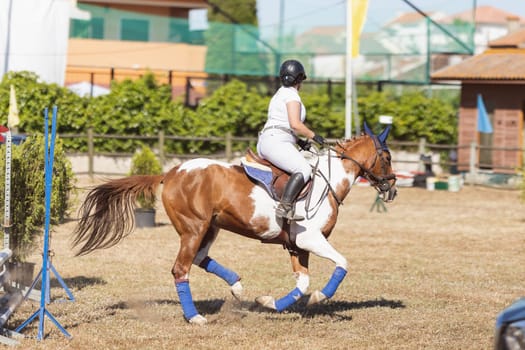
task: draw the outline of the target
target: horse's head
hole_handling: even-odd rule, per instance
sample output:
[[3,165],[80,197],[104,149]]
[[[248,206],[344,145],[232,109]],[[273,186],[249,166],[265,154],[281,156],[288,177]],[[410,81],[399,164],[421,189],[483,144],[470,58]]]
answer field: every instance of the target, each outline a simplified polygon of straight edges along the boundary
[[359,169],[357,175],[361,176],[367,179],[374,188],[380,193],[383,200],[389,202],[393,200],[397,194],[397,190],[395,186],[396,178],[391,165],[391,155],[387,145],[386,140],[390,131],[390,124],[379,135],[375,135],[365,123],[364,125],[365,135],[355,140],[348,140],[338,143],[335,150],[340,156],[344,162],[349,162],[358,166]]

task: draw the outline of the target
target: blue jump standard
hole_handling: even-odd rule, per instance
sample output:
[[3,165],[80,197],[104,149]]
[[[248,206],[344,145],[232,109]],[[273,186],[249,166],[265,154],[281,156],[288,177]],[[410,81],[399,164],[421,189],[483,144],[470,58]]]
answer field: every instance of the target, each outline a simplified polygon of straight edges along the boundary
[[49,242],[50,212],[52,188],[52,178],[54,155],[54,150],[56,131],[57,106],[53,106],[53,111],[51,127],[51,140],[49,140],[49,135],[48,108],[45,108],[44,113],[45,135],[45,152],[44,156],[45,162],[45,220],[44,239],[42,268],[28,291],[27,296],[40,278],[41,280],[41,289],[40,308],[14,331],[19,332],[37,317],[39,318],[38,334],[37,339],[41,340],[45,337],[44,330],[44,322],[46,315],[67,338],[73,338],[46,308],[46,304],[50,303],[50,272],[53,273],[66,292],[71,301],[75,301],[71,292],[52,264],[49,255]]

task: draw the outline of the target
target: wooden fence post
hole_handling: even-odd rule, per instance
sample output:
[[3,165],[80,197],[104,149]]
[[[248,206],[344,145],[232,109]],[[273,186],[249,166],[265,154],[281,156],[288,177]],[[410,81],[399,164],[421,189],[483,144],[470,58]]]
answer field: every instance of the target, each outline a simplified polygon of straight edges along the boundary
[[160,130],[158,134],[158,145],[159,159],[162,166],[164,166],[165,162],[164,144],[165,142],[165,135],[163,130]]
[[185,91],[184,104],[185,107],[190,107],[190,99],[192,85],[191,87],[191,81],[190,77],[186,77]]
[[88,131],[88,141],[87,139],[88,145],[88,174],[90,178],[93,178],[94,174],[94,143],[93,128],[89,126]]
[[470,150],[469,167],[469,174],[472,176],[474,176],[476,172],[476,165],[477,151],[476,153],[477,148],[477,144],[476,142],[472,142],[470,146]]
[[232,160],[233,156],[232,155],[232,136],[231,132],[227,132],[225,138],[226,150],[225,148],[226,157],[228,162]]

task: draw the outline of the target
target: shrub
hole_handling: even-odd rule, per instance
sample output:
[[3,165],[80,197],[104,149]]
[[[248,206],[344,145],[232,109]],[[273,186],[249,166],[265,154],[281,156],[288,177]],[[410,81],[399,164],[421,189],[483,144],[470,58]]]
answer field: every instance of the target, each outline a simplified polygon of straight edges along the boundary
[[[216,90],[211,96],[202,100],[197,110],[198,119],[195,120],[194,127],[194,135],[201,136],[223,136],[230,132],[233,136],[251,136],[256,137],[266,121],[269,98],[263,97],[253,89],[249,89],[245,83],[234,79]],[[209,149],[213,152],[224,147],[223,145],[209,143]],[[244,150],[246,145],[235,144],[235,150]]]
[[[43,106],[50,106],[55,105],[59,106],[59,121],[57,125],[57,134],[77,133],[86,132],[87,124],[86,106],[90,99],[80,97],[66,88],[55,84],[51,84],[40,81],[37,75],[26,71],[21,72],[7,72],[0,83],[0,124],[6,125],[9,107],[10,86],[12,85],[15,89],[20,119],[19,132],[28,134],[37,133],[41,133],[44,128]],[[77,138],[72,138],[63,140],[65,146],[69,149],[78,149],[77,145],[81,141]]]
[[[21,145],[12,145],[10,207],[11,226],[10,231],[10,247],[13,251],[13,260],[18,261],[24,261],[37,242],[39,235],[43,233],[45,218],[45,183],[44,138],[41,134],[28,137]],[[70,163],[65,154],[61,140],[57,138],[55,142],[52,183],[52,189],[50,214],[51,224],[57,224],[62,222],[66,216],[75,181]],[[5,144],[0,149],[0,169],[2,188],[5,188]],[[1,191],[0,196],[0,207],[3,213],[5,202],[5,191]]]
[[[228,134],[239,137],[256,136],[266,121],[269,98],[239,80],[234,79],[216,89],[209,97],[203,98],[196,110],[184,107],[182,103],[172,101],[172,90],[169,85],[158,83],[151,72],[135,80],[128,79],[120,82],[113,82],[110,94],[93,98],[80,97],[66,89],[53,84],[42,83],[35,74],[28,72],[8,72],[0,84],[0,117],[0,122],[5,121],[8,113],[10,85],[15,86],[20,114],[20,133],[30,133],[42,130],[42,110],[40,106],[55,105],[60,107],[59,123],[57,133],[62,134],[86,134],[90,126],[95,134],[111,135],[156,136],[161,130],[167,135],[207,137],[212,136],[223,137]],[[414,91],[400,95],[390,92],[371,92],[361,88],[357,100],[361,127],[364,120],[374,129],[379,128],[378,117],[383,114],[395,116],[391,136],[398,141],[417,141],[424,136],[430,144],[448,144],[457,142],[457,97],[428,97],[422,92]],[[343,137],[345,126],[344,86],[337,85],[331,101],[324,89],[312,87],[306,84],[300,94],[307,110],[306,123],[324,137],[338,138]],[[164,151],[169,153],[186,154],[211,154],[223,151],[225,146],[224,141],[182,140],[167,140]],[[106,138],[95,138],[95,148],[96,152],[130,152],[144,145],[153,146],[156,140],[144,140],[133,138],[110,139]],[[63,143],[69,152],[87,152],[87,138],[66,138]],[[248,144],[235,142],[234,151],[244,150]]]
[[457,112],[451,104],[444,103],[440,99],[426,97],[423,93],[419,92],[407,93],[400,96],[394,96],[388,93],[382,93],[376,92],[364,97],[358,97],[358,104],[359,114],[361,121],[365,120],[378,133],[379,115],[389,115],[394,116],[394,121],[391,135],[393,139],[400,141],[409,141],[416,142],[423,136],[429,143],[438,144],[454,144],[457,140]]
[[339,112],[335,112],[331,109],[329,97],[327,94],[301,93],[301,97],[306,109],[306,124],[311,127],[313,131],[320,134],[324,137],[333,138],[342,138],[344,135],[344,111]]
[[[158,116],[172,104],[171,97],[171,86],[157,83],[152,73],[147,73],[138,80],[126,79],[120,82],[114,81],[111,87],[111,92],[107,95],[100,96],[91,100],[87,107],[86,113],[89,117],[88,125],[93,127],[94,134],[142,135],[155,136],[159,130],[159,123]],[[145,145],[148,141],[132,139],[125,140],[105,139],[95,139],[95,148],[100,151],[111,152],[132,152],[136,148]]]

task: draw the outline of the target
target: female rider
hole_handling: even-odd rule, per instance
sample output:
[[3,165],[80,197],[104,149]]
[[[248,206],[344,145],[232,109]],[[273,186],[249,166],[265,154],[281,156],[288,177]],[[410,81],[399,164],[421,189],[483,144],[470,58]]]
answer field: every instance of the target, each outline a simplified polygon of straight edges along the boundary
[[267,121],[259,135],[257,150],[259,155],[281,169],[290,173],[290,178],[286,185],[279,205],[276,209],[276,216],[288,220],[299,221],[305,218],[295,214],[295,200],[306,182],[310,179],[312,172],[311,166],[295,145],[298,144],[303,148],[309,147],[309,143],[299,139],[298,135],[306,137],[321,145],[325,143],[324,138],[316,134],[304,124],[306,111],[298,92],[300,90],[302,81],[307,79],[303,65],[297,60],[287,60],[281,64],[280,73],[280,80],[282,85],[274,95],[269,104]]

